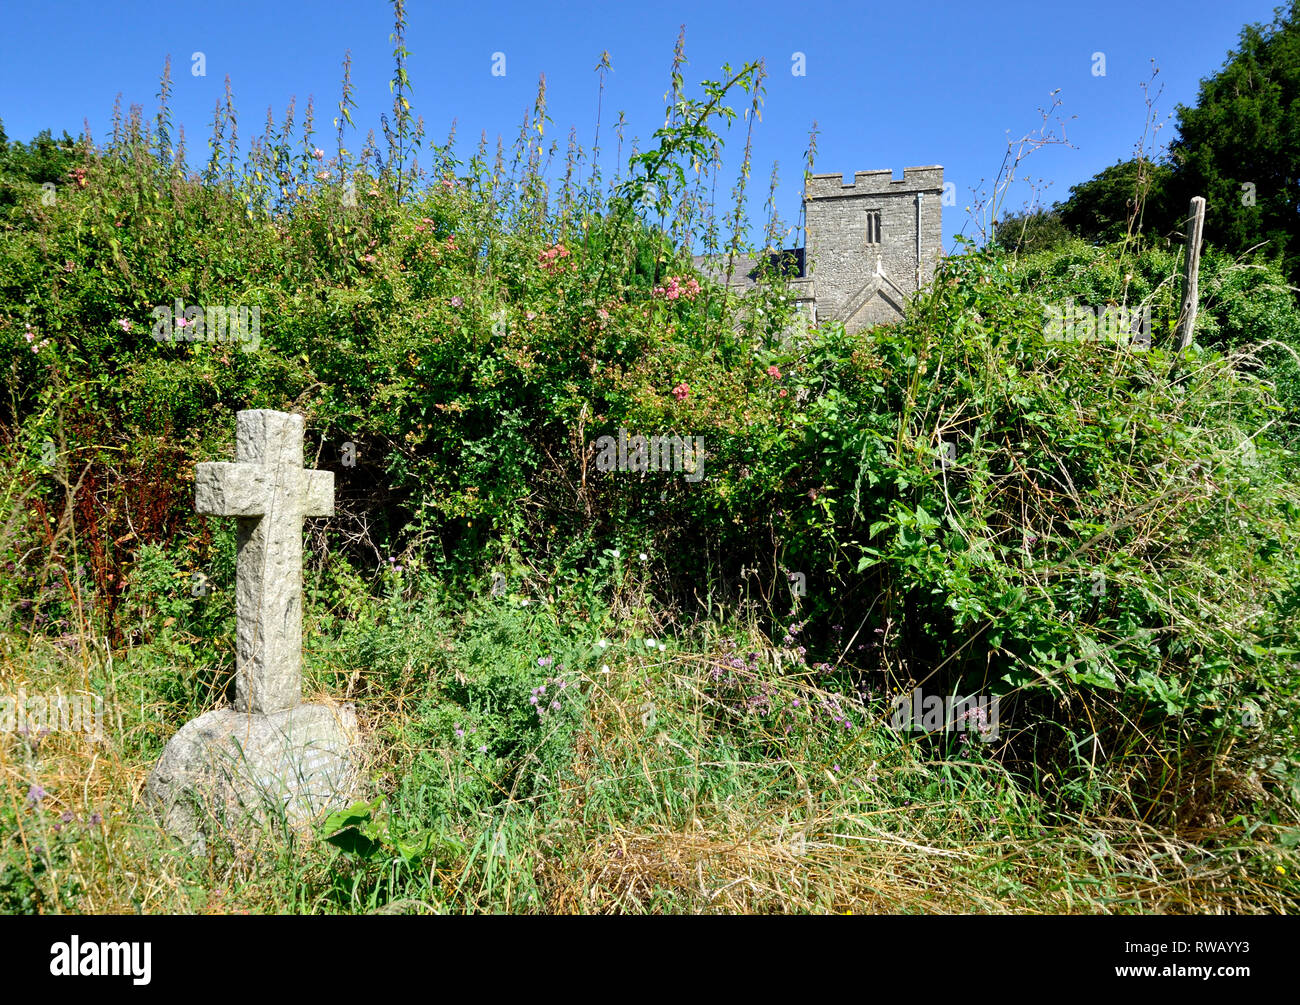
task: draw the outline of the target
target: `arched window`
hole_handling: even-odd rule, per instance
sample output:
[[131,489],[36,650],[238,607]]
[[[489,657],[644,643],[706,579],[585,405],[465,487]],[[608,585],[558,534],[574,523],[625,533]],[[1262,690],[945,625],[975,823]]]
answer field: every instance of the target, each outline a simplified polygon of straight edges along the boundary
[[866,210],[866,239],[865,243],[869,245],[876,245],[881,243],[881,210]]

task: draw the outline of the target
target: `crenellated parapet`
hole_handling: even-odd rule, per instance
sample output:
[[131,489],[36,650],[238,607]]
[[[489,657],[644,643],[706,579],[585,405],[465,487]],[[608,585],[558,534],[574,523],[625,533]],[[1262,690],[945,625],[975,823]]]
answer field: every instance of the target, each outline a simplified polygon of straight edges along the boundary
[[938,166],[905,167],[902,179],[895,179],[891,170],[864,171],[856,172],[852,184],[845,184],[841,174],[814,174],[808,178],[805,187],[805,199],[818,199],[927,192],[941,193],[943,185],[943,168]]

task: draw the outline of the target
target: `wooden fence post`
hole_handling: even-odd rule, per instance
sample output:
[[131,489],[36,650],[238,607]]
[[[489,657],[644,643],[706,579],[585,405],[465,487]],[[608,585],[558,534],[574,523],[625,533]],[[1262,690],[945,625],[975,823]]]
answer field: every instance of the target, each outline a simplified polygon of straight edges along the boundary
[[1183,278],[1181,308],[1177,326],[1179,337],[1178,354],[1186,349],[1193,337],[1198,307],[1198,278],[1206,205],[1205,197],[1197,196],[1190,200],[1185,264]]

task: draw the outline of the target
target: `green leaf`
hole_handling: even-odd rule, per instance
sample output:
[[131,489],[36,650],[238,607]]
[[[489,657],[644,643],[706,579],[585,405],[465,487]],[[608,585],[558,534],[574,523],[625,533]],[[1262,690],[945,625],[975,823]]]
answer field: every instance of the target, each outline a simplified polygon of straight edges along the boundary
[[370,822],[377,811],[383,800],[382,796],[371,803],[358,802],[345,809],[337,811],[326,818],[322,826],[323,833],[332,833],[348,827],[358,827],[365,823]]

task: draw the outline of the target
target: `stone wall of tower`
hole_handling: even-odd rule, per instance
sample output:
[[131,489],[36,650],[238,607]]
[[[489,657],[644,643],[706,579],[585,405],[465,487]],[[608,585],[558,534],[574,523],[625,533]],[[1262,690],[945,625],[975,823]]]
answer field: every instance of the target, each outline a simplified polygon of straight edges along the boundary
[[[812,279],[818,321],[837,320],[854,329],[898,319],[904,302],[917,290],[918,260],[922,285],[931,279],[942,245],[942,166],[905,168],[903,179],[894,181],[891,170],[856,173],[853,184],[845,185],[840,175],[812,175],[805,187],[806,274]],[[868,211],[880,213],[880,243],[868,244]]]

